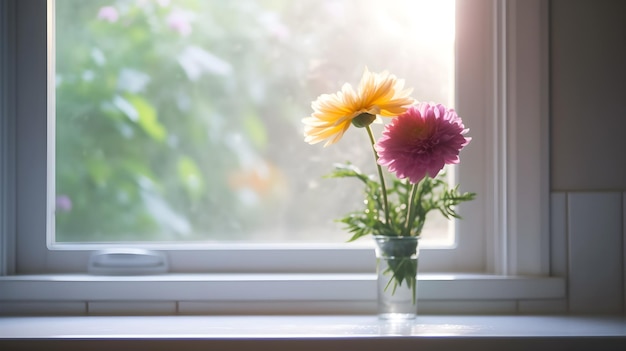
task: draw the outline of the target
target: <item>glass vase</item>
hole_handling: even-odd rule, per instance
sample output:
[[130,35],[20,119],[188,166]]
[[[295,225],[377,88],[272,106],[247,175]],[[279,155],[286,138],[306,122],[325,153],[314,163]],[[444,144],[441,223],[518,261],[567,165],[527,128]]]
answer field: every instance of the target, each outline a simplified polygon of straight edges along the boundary
[[380,319],[391,320],[398,320],[415,319],[417,312],[417,274],[419,250],[417,237],[403,237],[375,236],[377,264],[378,313]]

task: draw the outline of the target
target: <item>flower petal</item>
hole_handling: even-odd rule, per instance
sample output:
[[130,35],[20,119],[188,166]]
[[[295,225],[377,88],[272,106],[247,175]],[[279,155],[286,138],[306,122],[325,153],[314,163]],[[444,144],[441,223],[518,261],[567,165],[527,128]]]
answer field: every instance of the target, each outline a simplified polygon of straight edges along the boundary
[[416,101],[409,96],[413,89],[404,89],[404,81],[397,78],[387,72],[373,73],[366,68],[356,92],[349,83],[344,84],[341,90],[333,94],[321,94],[311,105],[313,111],[312,115],[302,120],[305,125],[305,142],[312,144],[328,139],[326,146],[338,142],[350,126],[351,121],[362,113],[366,113],[388,117],[393,117],[403,113]]
[[382,136],[375,145],[379,158],[378,163],[383,166],[387,166],[389,171],[396,174],[399,179],[408,178],[411,183],[417,183],[427,175],[434,178],[446,164],[454,164],[459,162],[459,151],[472,140],[463,135],[469,131],[463,125],[462,121],[453,109],[449,109],[442,105],[429,103],[420,103],[411,107],[386,126]]

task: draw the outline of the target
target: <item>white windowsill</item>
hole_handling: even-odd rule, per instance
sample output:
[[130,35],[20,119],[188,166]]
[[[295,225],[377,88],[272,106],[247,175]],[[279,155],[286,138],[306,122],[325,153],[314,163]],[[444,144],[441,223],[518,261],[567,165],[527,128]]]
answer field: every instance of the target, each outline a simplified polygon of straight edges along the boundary
[[[41,314],[164,314],[330,314],[370,314],[376,311],[376,278],[374,274],[178,274],[135,276],[98,276],[82,274],[26,275],[0,277],[0,315]],[[565,312],[566,279],[555,277],[518,277],[478,274],[420,274],[418,285],[421,313],[508,314],[545,312],[552,313]],[[550,310],[540,311],[545,306]]]
[[[121,300],[208,299],[250,300],[297,299],[335,300],[340,299],[374,299],[376,295],[376,278],[374,274],[176,274],[133,276],[106,276],[79,274],[35,275],[21,275],[0,277],[0,290],[3,294],[0,300],[111,300],[111,294]],[[458,299],[537,299],[562,298],[566,295],[564,278],[548,277],[507,276],[483,274],[419,274],[418,293],[421,299],[435,299],[439,300]],[[66,290],[57,295],[57,289]],[[234,289],[235,286],[249,290]],[[178,288],[169,291],[169,286]],[[161,287],[165,289],[150,289],[154,287]]]
[[220,316],[99,317],[0,317],[0,348],[5,349],[34,349],[38,348],[71,350],[78,349],[103,350],[117,347],[141,349],[169,349],[182,348],[186,350],[207,349],[300,350],[372,350],[385,349],[402,350],[406,349],[481,350],[542,350],[547,349],[588,350],[620,350],[626,343],[626,317],[556,316],[420,316],[416,320],[407,322],[387,322],[378,320],[375,316]]

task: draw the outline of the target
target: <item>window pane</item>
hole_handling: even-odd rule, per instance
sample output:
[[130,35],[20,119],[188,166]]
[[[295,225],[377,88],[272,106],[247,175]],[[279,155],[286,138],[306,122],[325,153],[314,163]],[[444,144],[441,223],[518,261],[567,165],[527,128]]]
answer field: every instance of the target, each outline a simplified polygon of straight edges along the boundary
[[[414,98],[454,104],[454,0],[417,1],[413,0],[268,0],[208,1],[128,0],[106,1],[56,0],[56,197],[54,242],[218,241],[223,242],[343,242],[350,237],[334,219],[363,205],[362,186],[354,180],[323,178],[337,162],[350,161],[365,171],[374,173],[374,163],[366,131],[352,128],[339,143],[327,148],[304,143],[301,119],[311,113],[310,103],[320,94],[337,92],[345,81],[355,85],[366,66],[372,71],[390,70],[414,89]],[[424,243],[453,244],[451,224],[441,218],[432,218],[424,232]]]

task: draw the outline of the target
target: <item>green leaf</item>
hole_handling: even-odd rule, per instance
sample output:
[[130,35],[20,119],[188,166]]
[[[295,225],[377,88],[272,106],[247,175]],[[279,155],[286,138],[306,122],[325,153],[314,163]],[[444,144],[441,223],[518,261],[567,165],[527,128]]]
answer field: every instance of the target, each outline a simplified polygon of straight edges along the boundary
[[[473,200],[475,193],[460,193],[457,186],[451,189],[443,172],[435,178],[426,177],[417,184],[416,188],[406,180],[391,178],[387,191],[389,200],[390,218],[388,224],[383,220],[384,216],[381,200],[381,187],[375,177],[364,174],[356,167],[348,162],[344,164],[336,164],[334,170],[325,178],[356,178],[365,184],[365,208],[360,211],[352,211],[338,221],[346,225],[346,230],[353,235],[348,241],[353,241],[369,234],[391,236],[419,236],[425,224],[427,214],[434,209],[442,213],[445,218],[460,218],[455,210],[455,206],[462,202]],[[414,193],[413,199],[410,194]]]
[[87,169],[91,179],[95,184],[100,185],[104,185],[109,179],[112,175],[112,170],[109,164],[101,157],[93,157],[85,160]]
[[200,197],[204,189],[204,184],[202,175],[199,168],[194,161],[194,160],[186,156],[182,156],[178,161],[178,166],[177,164],[179,178],[183,186],[187,193],[191,198],[196,199]]
[[259,117],[254,114],[248,114],[243,122],[243,127],[248,137],[252,142],[256,148],[265,149],[268,141],[266,129],[265,125],[262,122]]
[[[135,119],[134,119],[129,115],[129,118],[135,122],[153,139],[159,142],[165,141],[167,134],[165,127],[158,121],[156,109],[145,99],[142,96],[126,94],[126,99],[132,106],[136,112]],[[130,112],[126,112],[127,116]]]

